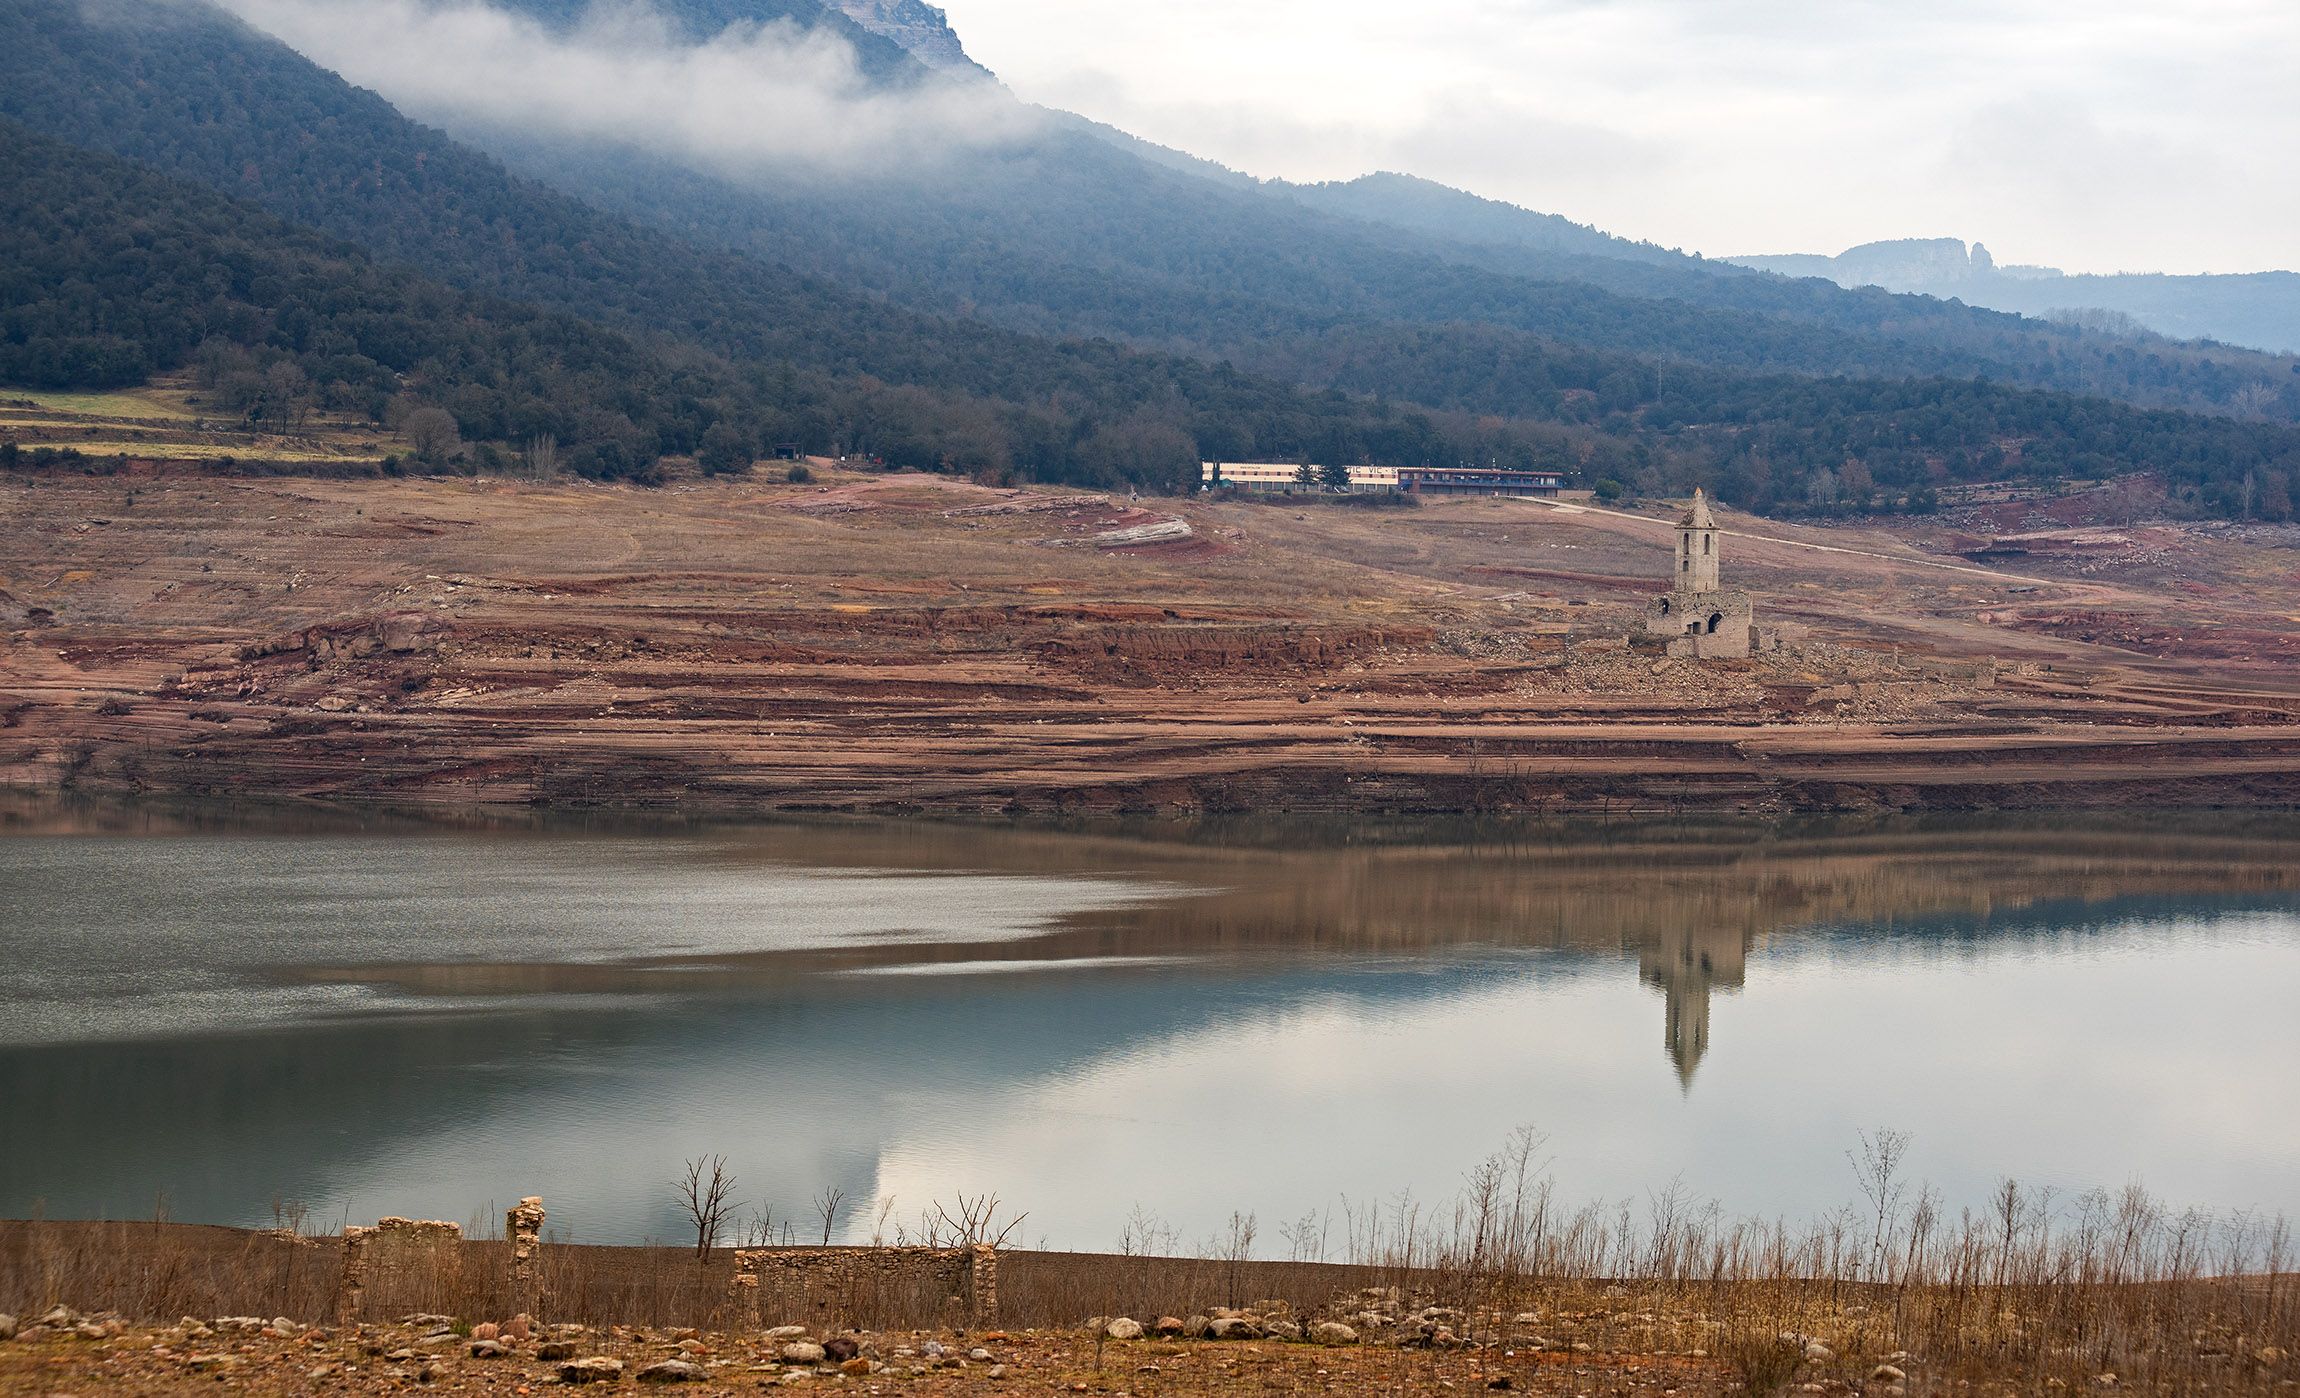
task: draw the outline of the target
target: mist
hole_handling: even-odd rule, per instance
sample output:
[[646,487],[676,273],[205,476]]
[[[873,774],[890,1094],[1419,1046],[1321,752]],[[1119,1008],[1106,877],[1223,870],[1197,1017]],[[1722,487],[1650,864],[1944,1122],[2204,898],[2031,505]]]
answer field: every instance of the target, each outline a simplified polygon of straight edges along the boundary
[[498,128],[533,136],[616,143],[670,157],[716,174],[753,175],[780,167],[859,174],[921,168],[956,152],[1018,143],[1038,129],[1039,115],[992,82],[939,76],[902,87],[875,83],[860,70],[852,48],[837,36],[782,23],[734,25],[707,43],[683,43],[661,16],[641,5],[596,5],[566,33],[487,5],[394,0],[221,0],[225,8],[356,84],[372,88],[411,115],[452,128]]

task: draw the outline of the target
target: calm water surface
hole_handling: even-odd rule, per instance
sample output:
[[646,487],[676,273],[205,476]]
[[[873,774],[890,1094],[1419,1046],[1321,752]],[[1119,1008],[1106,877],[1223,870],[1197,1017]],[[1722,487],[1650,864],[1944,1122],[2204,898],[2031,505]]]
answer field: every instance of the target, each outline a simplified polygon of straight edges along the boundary
[[396,1213],[472,1220],[540,1192],[558,1229],[602,1243],[678,1236],[667,1183],[687,1155],[724,1153],[750,1206],[795,1219],[827,1187],[859,1202],[841,1228],[856,1236],[888,1196],[899,1218],[959,1192],[994,1191],[1028,1213],[1031,1242],[1108,1248],[1137,1206],[1195,1242],[1240,1209],[1274,1224],[1345,1201],[1444,1196],[1519,1123],[1542,1129],[1565,1197],[1639,1200],[1676,1180],[1734,1212],[1811,1217],[1854,1195],[1845,1153],[1864,1127],[1912,1132],[1912,1163],[1954,1203],[1978,1201],[2001,1174],[2071,1193],[2139,1181],[2176,1203],[2300,1212],[2300,830],[2270,822],[1799,825],[1788,829],[1306,832],[1285,840],[1260,827],[1132,836],[900,825],[615,829],[432,828],[31,808],[0,828],[0,1215],[144,1216],[269,1225],[281,1200],[330,1223]]

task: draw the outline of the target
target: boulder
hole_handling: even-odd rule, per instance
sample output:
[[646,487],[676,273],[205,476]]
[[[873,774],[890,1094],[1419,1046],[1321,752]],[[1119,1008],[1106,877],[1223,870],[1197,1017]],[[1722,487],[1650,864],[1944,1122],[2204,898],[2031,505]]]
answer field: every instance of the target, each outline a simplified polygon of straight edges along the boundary
[[1269,1338],[1285,1341],[1298,1341],[1302,1338],[1303,1332],[1301,1325],[1293,1320],[1284,1318],[1269,1318],[1262,1323],[1265,1334]]
[[575,1360],[561,1365],[559,1375],[561,1382],[568,1384],[582,1384],[596,1382],[614,1382],[620,1379],[624,1371],[624,1365],[620,1360],[602,1356],[593,1356]]
[[484,1322],[472,1327],[470,1338],[476,1341],[492,1341],[498,1339],[501,1333],[500,1327],[492,1322]]
[[1880,1364],[1871,1373],[1868,1380],[1872,1383],[1888,1384],[1905,1382],[1906,1377],[1905,1371],[1891,1364]]
[[1145,1331],[1141,1323],[1129,1317],[1120,1317],[1110,1320],[1102,1331],[1110,1340],[1131,1341],[1143,1338]]
[[509,1356],[512,1352],[510,1346],[495,1338],[474,1338],[469,1345],[469,1355],[475,1359],[499,1359]]
[[1161,1316],[1152,1327],[1153,1333],[1162,1338],[1173,1338],[1181,1336],[1185,1330],[1184,1322],[1178,1318],[1170,1316]]
[[1208,1321],[1203,1333],[1206,1338],[1219,1341],[1237,1341],[1263,1338],[1264,1332],[1261,1326],[1242,1316],[1229,1316]]
[[785,1342],[809,1339],[809,1331],[807,1327],[799,1325],[785,1325],[772,1328],[765,1332],[764,1338],[773,1342]]
[[700,1381],[706,1376],[702,1367],[686,1360],[678,1359],[667,1359],[641,1367],[636,1374],[637,1381],[649,1383],[671,1383]]
[[824,1362],[827,1353],[824,1345],[802,1340],[784,1344],[779,1351],[780,1361],[786,1364],[814,1365]]
[[1324,1321],[1313,1325],[1309,1337],[1316,1343],[1327,1345],[1344,1345],[1357,1344],[1359,1337],[1358,1332],[1349,1325],[1335,1321]]

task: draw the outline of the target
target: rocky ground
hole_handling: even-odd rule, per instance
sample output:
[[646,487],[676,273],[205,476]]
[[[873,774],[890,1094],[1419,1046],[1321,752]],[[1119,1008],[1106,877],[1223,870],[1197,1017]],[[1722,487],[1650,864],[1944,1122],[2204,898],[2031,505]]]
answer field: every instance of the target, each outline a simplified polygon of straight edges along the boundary
[[[1624,1311],[1598,1297],[1582,1310],[1485,1318],[1486,1339],[1460,1338],[1461,1311],[1400,1308],[1394,1291],[1337,1299],[1350,1319],[1298,1320],[1276,1304],[1183,1318],[1097,1318],[1064,1330],[817,1332],[793,1325],[751,1333],[537,1324],[525,1317],[474,1326],[440,1315],[410,1315],[397,1323],[308,1328],[288,1318],[223,1317],[150,1327],[58,1308],[0,1344],[0,1394],[148,1393],[226,1389],[262,1394],[448,1392],[527,1394],[542,1386],[692,1385],[700,1389],[798,1387],[867,1394],[1068,1392],[1141,1395],[1225,1392],[1456,1393],[1467,1391],[1689,1395],[1746,1391],[1747,1365],[1709,1352],[1721,1327],[1698,1317]],[[1799,1392],[1896,1398],[1909,1392],[1916,1361],[1904,1353],[1843,1357],[1823,1338],[1793,1332],[1767,1338],[1760,1385],[1777,1374]]]
[[1667,572],[1670,514],[1470,498],[1405,509],[1115,498],[1074,492],[993,490],[943,478],[859,476],[828,469],[811,485],[760,477],[651,491],[523,482],[23,475],[0,479],[0,785],[406,803],[614,803],[741,811],[776,809],[1025,812],[1193,810],[1742,810],[2300,804],[2300,572],[2274,530],[2159,524],[2108,568],[2087,550],[2005,541],[1971,520],[1904,530],[1803,527],[1726,515],[1726,573],[1797,646],[1743,662],[1671,661],[1626,639]]

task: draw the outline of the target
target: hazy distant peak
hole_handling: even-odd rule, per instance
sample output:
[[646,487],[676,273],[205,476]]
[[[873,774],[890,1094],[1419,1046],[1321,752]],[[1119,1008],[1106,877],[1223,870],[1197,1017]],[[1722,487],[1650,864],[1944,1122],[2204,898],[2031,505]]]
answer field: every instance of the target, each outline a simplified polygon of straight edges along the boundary
[[987,71],[966,54],[961,41],[949,24],[945,10],[919,0],[827,0],[831,6],[868,31],[894,41],[927,66],[940,71],[987,75]]
[[2284,270],[2232,275],[2070,274],[2046,265],[1997,264],[1985,246],[1951,238],[1882,240],[1857,246],[1836,255],[1798,254],[1731,257],[1728,262],[1786,276],[1822,278],[1849,288],[1876,286],[1889,291],[1959,298],[1968,304],[2061,320],[2112,334],[2142,329],[2180,339],[2207,339],[2282,353],[2300,352],[2300,276]]

